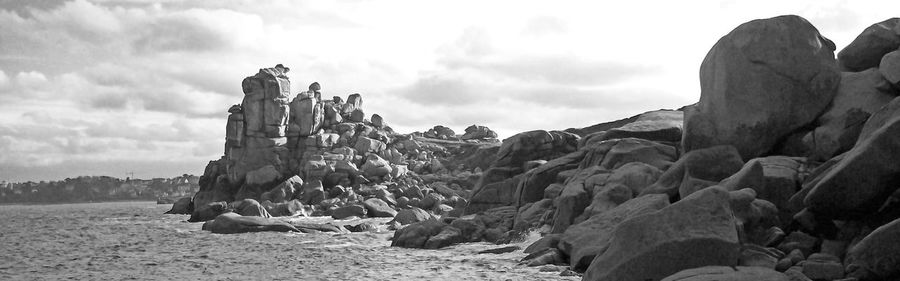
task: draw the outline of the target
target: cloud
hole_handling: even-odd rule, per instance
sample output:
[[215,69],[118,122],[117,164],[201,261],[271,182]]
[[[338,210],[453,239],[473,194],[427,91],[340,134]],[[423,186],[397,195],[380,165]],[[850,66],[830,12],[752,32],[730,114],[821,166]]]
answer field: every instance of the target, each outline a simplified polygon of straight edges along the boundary
[[[6,74],[1,68],[0,70],[0,91],[1,91],[7,87],[9,87],[8,86],[10,82],[9,78]],[[1,93],[0,93],[1,96],[3,94]]]
[[567,32],[569,28],[566,22],[557,17],[547,16],[540,16],[531,19],[527,22],[525,27],[522,32],[527,35],[531,35],[540,37],[559,34]]

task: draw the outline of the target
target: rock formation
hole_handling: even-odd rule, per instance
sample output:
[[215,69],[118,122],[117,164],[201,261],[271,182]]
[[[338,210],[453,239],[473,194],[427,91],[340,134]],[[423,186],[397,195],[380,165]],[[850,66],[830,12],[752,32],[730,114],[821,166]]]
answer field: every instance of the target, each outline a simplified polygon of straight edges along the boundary
[[[192,221],[215,220],[203,227],[223,233],[250,231],[268,227],[275,231],[333,228],[325,225],[300,227],[269,216],[312,214],[340,219],[359,217],[394,217],[385,227],[394,231],[391,246],[436,249],[459,243],[485,241],[499,244],[522,240],[526,232],[539,233],[543,237],[526,248],[522,264],[533,266],[556,264],[584,273],[583,280],[895,280],[900,278],[897,261],[900,197],[900,76],[898,21],[894,18],[871,26],[834,58],[835,45],[799,16],[783,16],[744,23],[717,41],[700,66],[701,101],[677,110],[657,110],[616,121],[562,131],[538,130],[519,133],[498,142],[496,133],[483,126],[470,125],[462,136],[441,125],[422,133],[402,134],[394,133],[382,115],[365,113],[360,94],[323,100],[318,82],[288,101],[286,67],[264,69],[244,82],[245,102],[229,109],[224,157],[208,164],[192,202]],[[360,231],[379,229],[379,225],[360,224],[344,228]]]

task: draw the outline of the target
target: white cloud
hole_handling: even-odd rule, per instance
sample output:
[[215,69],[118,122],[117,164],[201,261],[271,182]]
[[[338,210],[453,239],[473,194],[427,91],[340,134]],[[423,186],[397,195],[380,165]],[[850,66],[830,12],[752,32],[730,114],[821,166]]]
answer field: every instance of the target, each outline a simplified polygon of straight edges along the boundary
[[207,160],[220,154],[227,107],[241,101],[240,81],[261,68],[280,63],[290,66],[294,93],[316,80],[323,85],[326,96],[362,93],[367,114],[379,113],[400,132],[422,131],[440,123],[460,132],[470,124],[487,125],[504,136],[531,129],[557,129],[586,126],[661,108],[676,108],[699,99],[697,73],[701,61],[715,41],[743,22],[785,14],[804,15],[841,49],[868,25],[893,16],[900,6],[895,0],[858,3],[848,1],[676,2],[671,1],[603,3],[584,2],[549,5],[541,1],[297,1],[225,0],[221,1],[75,0],[62,2],[26,1],[0,2],[0,178],[49,179],[108,171],[116,176],[125,169],[147,170],[147,176],[167,176],[201,172]]

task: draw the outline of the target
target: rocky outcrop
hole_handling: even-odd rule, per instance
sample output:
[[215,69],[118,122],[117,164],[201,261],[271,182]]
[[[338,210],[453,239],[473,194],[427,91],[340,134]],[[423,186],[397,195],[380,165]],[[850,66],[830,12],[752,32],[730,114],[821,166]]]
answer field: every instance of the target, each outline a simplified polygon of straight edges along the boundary
[[826,109],[836,92],[840,76],[834,60],[834,44],[820,34],[817,29],[804,19],[796,16],[783,16],[744,23],[718,41],[712,48],[702,63],[700,72],[701,88],[700,103],[685,112],[683,145],[686,152],[722,144],[735,146],[744,160],[768,154],[780,140],[794,131],[809,124]]
[[194,208],[193,202],[191,197],[185,197],[179,199],[174,203],[170,210],[164,214],[188,214],[188,215],[192,213]]
[[520,167],[526,162],[531,160],[542,159],[546,160],[555,158],[575,151],[578,145],[578,140],[581,138],[576,135],[559,131],[549,131],[537,130],[518,134],[504,140],[499,150],[497,159],[493,165],[496,167]]
[[475,125],[473,124],[465,129],[465,133],[459,138],[463,140],[482,139],[495,139],[498,137],[497,133],[485,126]]
[[893,280],[900,277],[900,244],[897,239],[900,235],[900,218],[878,228],[864,238],[849,250],[846,261],[848,277],[855,278],[859,280]]
[[231,234],[253,232],[262,232],[266,231],[279,232],[300,232],[297,228],[288,223],[268,218],[249,216],[243,216],[229,212],[218,216],[213,220],[203,224],[202,229],[220,234]]
[[796,280],[790,278],[786,275],[775,270],[761,267],[756,267],[740,266],[736,267],[724,266],[708,266],[704,267],[687,269],[662,279],[662,281],[787,281]]

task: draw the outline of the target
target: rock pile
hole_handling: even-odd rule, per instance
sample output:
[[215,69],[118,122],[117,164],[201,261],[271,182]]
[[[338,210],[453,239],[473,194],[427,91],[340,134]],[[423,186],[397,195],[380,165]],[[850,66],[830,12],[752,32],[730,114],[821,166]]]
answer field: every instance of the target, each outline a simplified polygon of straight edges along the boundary
[[[361,94],[352,94],[345,101],[339,96],[325,101],[322,97],[322,87],[318,82],[310,84],[308,89],[292,96],[288,68],[280,65],[273,68],[260,69],[258,73],[244,79],[242,85],[244,96],[243,102],[230,108],[227,124],[224,157],[209,163],[200,181],[200,191],[191,198],[180,200],[180,208],[191,214],[190,222],[211,221],[207,228],[215,232],[226,233],[267,230],[288,231],[302,231],[303,227],[284,227],[285,222],[273,221],[269,217],[317,215],[326,215],[338,219],[357,217],[396,217],[394,227],[453,213],[462,213],[474,181],[491,157],[499,146],[495,133],[486,127],[473,125],[463,139],[447,127],[439,126],[425,134],[397,134],[379,114],[365,115]],[[257,218],[244,219],[239,216],[252,216]],[[234,212],[226,218],[220,215]]]
[[[458,243],[478,241],[501,243],[521,240],[524,232],[538,231],[543,237],[525,250],[523,265],[565,264],[588,280],[900,280],[900,143],[900,19],[891,19],[869,27],[834,58],[835,45],[804,19],[795,15],[745,22],[717,41],[701,64],[701,97],[699,103],[676,110],[652,111],[618,121],[563,131],[529,130],[495,143],[496,134],[483,126],[471,125],[462,136],[441,125],[420,134],[400,135],[393,132],[380,115],[366,119],[359,94],[320,103],[320,86],[316,84],[289,102],[285,90],[290,83],[279,69],[265,69],[245,81],[245,101],[230,111],[225,157],[209,164],[193,202],[195,221],[209,220],[225,210],[260,216],[305,212],[330,215],[335,218],[393,216],[393,247],[439,248]],[[273,228],[281,231],[290,227],[256,219],[243,222],[245,229]],[[209,226],[236,224],[232,214]]]

